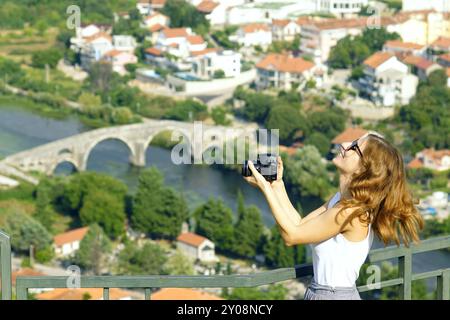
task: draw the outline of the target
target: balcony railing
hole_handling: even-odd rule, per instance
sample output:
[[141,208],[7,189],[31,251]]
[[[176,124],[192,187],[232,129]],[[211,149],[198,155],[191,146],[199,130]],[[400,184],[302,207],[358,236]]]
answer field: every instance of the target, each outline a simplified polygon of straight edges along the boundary
[[[103,300],[109,300],[109,288],[136,288],[144,289],[146,299],[151,299],[151,288],[214,288],[255,287],[313,275],[313,269],[311,264],[304,264],[289,268],[282,268],[258,273],[242,275],[180,276],[155,275],[151,276],[80,276],[80,288],[103,288]],[[450,268],[440,269],[417,274],[412,273],[412,260],[414,254],[450,248],[450,235],[423,240],[419,245],[412,245],[408,248],[403,246],[392,246],[379,249],[371,250],[366,261],[372,263],[393,259],[398,259],[399,277],[357,287],[359,292],[364,292],[394,286],[399,286],[401,299],[411,300],[411,287],[412,281],[431,278],[437,278],[437,299],[450,300]],[[18,300],[27,300],[29,289],[46,288],[66,288],[70,276],[17,276],[16,281],[16,294]],[[1,258],[2,300],[11,300],[11,256],[10,239],[8,235],[0,231]]]

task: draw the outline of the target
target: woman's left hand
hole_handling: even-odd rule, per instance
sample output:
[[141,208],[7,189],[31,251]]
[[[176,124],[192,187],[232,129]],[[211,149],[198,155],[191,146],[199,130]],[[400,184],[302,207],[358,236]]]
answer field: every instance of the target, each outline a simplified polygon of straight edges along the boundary
[[252,175],[248,177],[244,177],[245,180],[251,185],[255,187],[259,187],[262,191],[263,189],[271,186],[269,181],[268,181],[258,172],[254,166],[252,161],[248,161],[248,166],[250,170],[252,173]]

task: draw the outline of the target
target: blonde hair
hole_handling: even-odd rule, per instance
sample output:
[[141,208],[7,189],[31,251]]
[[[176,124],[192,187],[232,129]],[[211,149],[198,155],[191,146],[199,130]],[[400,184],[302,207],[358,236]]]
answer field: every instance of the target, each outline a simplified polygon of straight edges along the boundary
[[404,165],[402,156],[398,150],[381,135],[375,132],[370,132],[361,138],[366,140],[360,169],[351,176],[348,188],[351,198],[339,201],[341,209],[338,214],[349,208],[356,208],[347,218],[341,227],[341,231],[350,221],[351,226],[353,219],[358,218],[363,223],[372,223],[372,228],[377,236],[386,245],[393,240],[399,247],[401,238],[408,248],[410,241],[419,242],[419,229],[423,229],[424,223],[423,218],[414,205],[413,197],[407,185]]

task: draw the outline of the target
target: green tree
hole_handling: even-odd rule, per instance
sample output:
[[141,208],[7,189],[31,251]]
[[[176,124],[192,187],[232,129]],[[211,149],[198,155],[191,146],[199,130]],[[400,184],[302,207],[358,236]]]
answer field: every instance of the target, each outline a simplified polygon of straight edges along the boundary
[[151,167],[140,174],[138,188],[133,201],[133,207],[131,219],[133,227],[154,237],[159,237],[171,239],[175,239],[181,231],[181,224],[186,220],[188,211],[187,206],[183,198],[176,193],[176,191],[163,185],[163,176],[156,167]]
[[271,228],[271,237],[267,241],[264,247],[265,262],[268,266],[272,268],[293,267],[294,265],[301,264],[306,262],[306,251],[304,246],[300,245],[288,247],[285,243],[282,237],[277,225],[276,225]]
[[117,198],[105,191],[99,190],[92,190],[84,199],[82,207],[80,211],[80,218],[83,225],[88,225],[94,223],[96,223],[100,225],[108,236],[114,239],[121,235],[125,232],[125,223],[126,217],[124,209],[124,197],[120,198]]
[[302,148],[297,150],[296,153],[285,161],[285,181],[289,189],[293,192],[296,197],[317,197],[324,199],[328,196],[332,188],[331,182],[325,164],[321,161],[321,156],[317,148],[311,145],[307,145]]
[[194,215],[196,223],[196,233],[205,236],[215,243],[216,247],[219,251],[231,251],[233,248],[233,214],[230,208],[228,208],[220,198],[215,200],[211,197],[208,201],[195,210]]
[[192,259],[186,256],[181,250],[177,249],[168,259],[166,263],[166,269],[169,275],[195,275],[194,264]]
[[177,101],[175,107],[171,108],[162,118],[182,121],[195,120],[200,120],[205,118],[207,114],[207,106],[200,102],[196,101],[192,99],[185,99],[187,100]]
[[103,267],[106,266],[107,262],[108,255],[111,251],[112,246],[111,242],[102,229],[99,225],[95,224],[91,224],[88,231],[83,239],[81,240],[79,249],[76,251],[74,259],[81,267],[93,272],[96,275],[100,275]]
[[238,197],[238,219],[234,228],[234,245],[233,252],[241,256],[248,257],[253,257],[256,255],[258,246],[261,240],[263,233],[263,225],[260,210],[255,206],[245,207],[242,193],[239,190]]
[[137,275],[160,275],[167,274],[165,267],[167,260],[166,252],[159,245],[149,242],[145,243],[142,248],[137,247],[133,242],[129,242],[119,254],[118,261],[118,274]]
[[308,131],[308,123],[305,117],[301,114],[299,110],[289,105],[283,104],[275,106],[271,109],[267,118],[265,124],[268,129],[279,129],[279,136],[280,142],[284,144],[288,144],[292,143],[299,132],[303,135]]
[[231,300],[285,300],[287,295],[288,291],[282,284],[271,284],[264,288],[257,287],[255,288],[233,288],[231,293],[225,293],[221,295],[226,299]]
[[183,0],[167,0],[161,12],[169,17],[171,22],[171,27],[175,28],[184,27],[191,27],[196,33],[204,35],[208,34],[210,25],[209,22],[203,14],[197,10],[195,6]]
[[32,54],[32,66],[38,68],[44,68],[46,64],[47,65],[51,68],[55,68],[59,60],[63,57],[63,53],[59,49],[55,48],[51,48],[46,50],[41,51],[37,51]]
[[48,249],[52,242],[52,237],[42,224],[24,212],[18,207],[13,206],[3,210],[3,214],[0,210],[4,220],[4,231],[9,234],[11,238],[11,246],[13,250],[20,252],[28,253],[31,245],[36,251]]

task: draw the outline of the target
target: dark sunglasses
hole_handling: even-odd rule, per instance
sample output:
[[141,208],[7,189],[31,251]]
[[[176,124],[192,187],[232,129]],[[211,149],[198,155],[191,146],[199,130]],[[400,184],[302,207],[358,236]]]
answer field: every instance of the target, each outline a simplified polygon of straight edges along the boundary
[[358,145],[358,141],[359,139],[355,140],[354,140],[349,147],[345,148],[341,145],[343,144],[339,144],[339,151],[343,158],[345,158],[345,155],[347,151],[352,150],[357,152],[362,159],[363,157],[363,155]]

